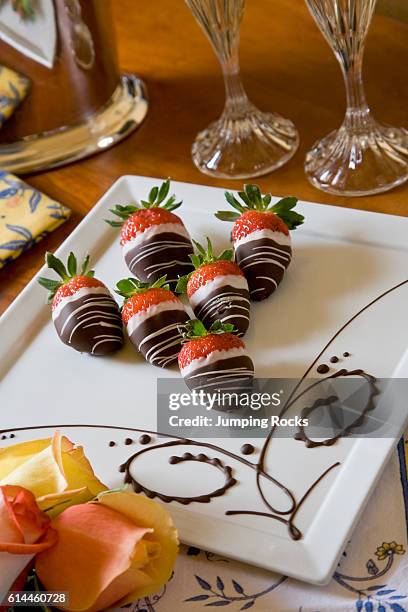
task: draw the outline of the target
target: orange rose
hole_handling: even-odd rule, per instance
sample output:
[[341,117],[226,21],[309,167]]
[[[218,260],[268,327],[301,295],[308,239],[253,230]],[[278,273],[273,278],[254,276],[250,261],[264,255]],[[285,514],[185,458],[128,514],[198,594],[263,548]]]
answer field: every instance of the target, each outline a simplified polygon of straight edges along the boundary
[[54,545],[57,540],[57,533],[50,526],[50,520],[38,507],[34,495],[29,491],[20,486],[0,486],[0,562],[1,566],[0,583],[0,603],[16,579],[30,562],[35,554],[44,551]]
[[101,494],[97,502],[74,506],[66,510],[51,522],[58,535],[58,542],[55,547],[36,556],[36,571],[46,590],[69,592],[70,598],[69,603],[61,608],[77,612],[91,612],[125,604],[154,593],[170,578],[178,551],[178,538],[169,514],[162,506],[143,496],[127,491]]

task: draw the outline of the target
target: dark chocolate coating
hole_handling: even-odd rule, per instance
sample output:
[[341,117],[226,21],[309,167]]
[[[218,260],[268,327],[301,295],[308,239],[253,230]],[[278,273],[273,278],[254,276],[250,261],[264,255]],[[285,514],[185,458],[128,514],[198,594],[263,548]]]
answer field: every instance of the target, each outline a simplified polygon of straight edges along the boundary
[[182,338],[178,329],[178,326],[185,324],[189,319],[187,312],[183,310],[170,309],[159,313],[148,318],[138,325],[134,331],[129,336],[131,341],[144,357],[148,361],[154,365],[161,367],[165,367],[177,361],[178,354],[180,351]]
[[143,282],[152,283],[167,274],[167,280],[173,288],[180,277],[185,275],[193,270],[193,266],[189,257],[194,251],[191,241],[187,238],[176,233],[170,232],[165,232],[156,235],[140,244],[137,244],[124,255],[125,261],[129,269],[136,278]]
[[226,285],[216,289],[212,292],[201,302],[194,307],[194,313],[196,317],[202,321],[208,329],[217,319],[224,323],[230,323],[234,325],[237,335],[242,336],[246,333],[249,325],[250,308],[249,291],[245,289],[240,289]]
[[60,338],[64,343],[78,351],[96,355],[105,355],[118,350],[123,344],[123,327],[118,305],[110,294],[90,293],[71,301],[67,300],[61,311],[54,321],[54,325]]
[[254,375],[254,365],[250,357],[245,355],[228,358],[221,359],[208,365],[195,368],[189,375],[184,377],[187,386],[192,390],[197,390],[204,388],[206,392],[213,393],[219,390],[224,391],[236,392],[251,389]]
[[291,247],[287,245],[282,245],[270,238],[262,238],[255,240],[250,240],[238,246],[235,250],[235,259],[247,278],[251,299],[257,301],[265,299],[271,295],[276,289],[282,280],[286,269],[291,261],[292,251]]

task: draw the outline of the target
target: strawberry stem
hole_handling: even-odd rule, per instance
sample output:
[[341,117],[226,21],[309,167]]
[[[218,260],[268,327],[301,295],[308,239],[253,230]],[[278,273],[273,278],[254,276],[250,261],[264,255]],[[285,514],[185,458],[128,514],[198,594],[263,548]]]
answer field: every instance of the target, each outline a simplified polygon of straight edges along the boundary
[[272,197],[270,193],[262,196],[259,186],[252,184],[245,184],[243,191],[237,192],[241,202],[230,192],[225,192],[225,197],[227,201],[237,212],[229,211],[219,211],[214,215],[220,220],[232,222],[237,220],[241,214],[250,210],[254,210],[262,212],[272,212],[278,216],[285,223],[289,230],[293,230],[303,223],[305,217],[293,210],[298,202],[297,198],[292,196],[283,198],[271,206]]
[[[48,300],[51,302],[56,292],[60,287],[68,282],[73,278],[77,276],[77,260],[73,252],[70,252],[67,261],[67,265],[65,266],[62,261],[53,254],[48,251],[45,256],[45,261],[48,267],[56,272],[62,280],[61,281],[49,279],[45,277],[41,277],[38,279],[38,283],[49,291]],[[94,277],[94,270],[88,270],[90,257],[88,254],[81,265],[81,276]]]
[[119,218],[119,220],[115,219],[110,220],[106,219],[104,221],[113,227],[121,227],[128,218],[138,211],[145,209],[157,208],[159,207],[171,211],[177,209],[182,203],[182,201],[176,202],[176,197],[174,194],[166,200],[170,190],[170,179],[166,179],[161,186],[154,186],[150,191],[147,200],[140,200],[140,204],[117,205],[109,211]]
[[[214,255],[213,246],[208,236],[206,239],[207,243],[207,248],[206,248],[198,242],[194,240],[193,241],[197,251],[197,254],[190,254],[189,256],[195,269],[197,269],[201,266],[216,262],[222,260],[231,261],[233,256],[233,249],[226,249],[219,256]],[[193,273],[193,271],[179,278],[179,280],[175,288],[176,293],[186,293],[188,281]]]
[[116,288],[115,292],[125,298],[125,301],[135,295],[144,293],[151,289],[161,288],[171,292],[170,287],[166,282],[167,276],[163,276],[157,280],[153,283],[144,283],[134,278],[123,279],[117,282]]
[[201,321],[197,319],[191,319],[186,324],[178,326],[179,332],[185,341],[198,339],[213,334],[220,335],[226,333],[231,333],[235,331],[234,325],[223,323],[217,319],[208,330]]

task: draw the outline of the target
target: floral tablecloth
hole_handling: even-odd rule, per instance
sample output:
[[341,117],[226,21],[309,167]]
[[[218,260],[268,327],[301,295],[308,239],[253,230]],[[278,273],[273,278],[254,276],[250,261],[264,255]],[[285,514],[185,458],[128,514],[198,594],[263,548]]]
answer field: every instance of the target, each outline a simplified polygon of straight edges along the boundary
[[286,577],[232,561],[191,547],[183,547],[172,579],[160,593],[129,606],[129,612],[195,612],[199,610],[222,608],[232,612],[247,610],[275,612],[324,612],[328,611],[397,612],[408,612],[408,556],[407,552],[408,510],[408,434],[401,440],[363,514],[350,542],[346,548],[330,583],[324,587],[311,586]]

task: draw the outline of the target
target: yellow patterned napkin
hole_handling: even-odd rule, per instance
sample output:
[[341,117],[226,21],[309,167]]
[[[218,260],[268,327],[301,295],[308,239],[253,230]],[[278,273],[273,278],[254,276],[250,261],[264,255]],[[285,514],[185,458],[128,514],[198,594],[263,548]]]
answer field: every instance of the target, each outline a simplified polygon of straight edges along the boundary
[[0,128],[4,123],[13,113],[16,108],[26,96],[30,86],[30,82],[28,78],[4,66],[0,66]]
[[69,218],[71,211],[24,182],[16,176],[0,170],[0,268],[16,258],[22,253],[38,242]]

